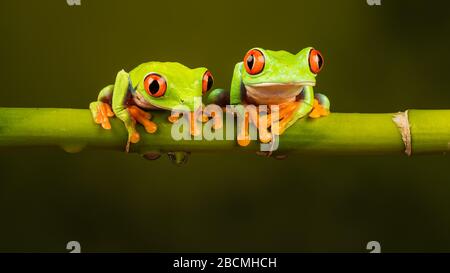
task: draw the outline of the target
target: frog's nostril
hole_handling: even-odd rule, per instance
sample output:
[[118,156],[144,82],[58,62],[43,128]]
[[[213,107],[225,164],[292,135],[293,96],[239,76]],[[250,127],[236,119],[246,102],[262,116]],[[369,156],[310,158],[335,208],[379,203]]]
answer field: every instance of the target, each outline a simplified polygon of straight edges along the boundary
[[180,101],[183,105],[184,101],[185,103],[184,99],[180,99]]

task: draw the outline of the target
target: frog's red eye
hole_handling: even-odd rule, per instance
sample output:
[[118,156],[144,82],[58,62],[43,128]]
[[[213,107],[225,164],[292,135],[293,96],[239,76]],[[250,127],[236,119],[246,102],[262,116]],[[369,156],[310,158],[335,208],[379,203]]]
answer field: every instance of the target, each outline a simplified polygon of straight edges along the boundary
[[166,91],[167,87],[167,85],[166,81],[161,75],[154,73],[150,73],[145,77],[144,82],[144,87],[148,95],[152,96],[153,97],[160,97],[164,95]]
[[322,70],[324,62],[324,60],[320,52],[314,49],[313,48],[310,52],[309,57],[309,63],[310,69],[312,73],[317,74]]
[[247,52],[247,53],[244,58],[243,62],[246,70],[248,74],[253,75],[259,74],[263,71],[265,63],[265,58],[263,54],[260,50],[256,49],[252,49]]
[[204,94],[212,88],[214,80],[211,72],[209,70],[204,73],[202,81],[202,93]]

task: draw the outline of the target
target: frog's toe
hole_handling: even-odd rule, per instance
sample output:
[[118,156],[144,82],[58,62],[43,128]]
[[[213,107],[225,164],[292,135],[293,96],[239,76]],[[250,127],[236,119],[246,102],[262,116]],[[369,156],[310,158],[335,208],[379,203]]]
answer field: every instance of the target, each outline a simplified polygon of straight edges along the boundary
[[237,141],[239,145],[239,146],[244,147],[248,146],[250,143],[251,142],[249,137],[247,136],[238,136],[238,140]]
[[197,118],[198,120],[199,121],[203,123],[207,123],[205,122],[209,121],[209,117],[207,115],[203,114],[199,114]]
[[176,112],[174,113],[173,113],[168,117],[168,121],[172,123],[173,123],[177,122],[180,118],[180,113]]
[[283,119],[283,120],[276,122],[271,126],[271,132],[276,135],[282,135],[287,128],[287,122],[290,120],[286,119]]
[[130,142],[134,144],[139,142],[140,140],[140,134],[136,131],[135,131],[131,133],[129,137]]
[[128,154],[130,148],[130,144],[132,143],[134,144],[139,142],[140,141],[140,137],[139,133],[135,130],[134,130],[130,132],[129,133],[128,139],[127,141],[125,150]]
[[249,145],[251,141],[250,138],[249,130],[250,122],[250,118],[248,113],[245,113],[245,117],[243,120],[243,124],[242,122],[241,127],[237,136],[237,141],[240,146],[244,147]]
[[329,108],[327,108],[327,106],[320,103],[318,99],[314,99],[313,110],[310,112],[309,117],[312,118],[319,118],[324,116],[328,116],[330,113]]
[[259,136],[260,141],[263,143],[269,143],[272,139],[272,135],[271,133],[267,131],[263,132],[260,131]]
[[106,103],[98,101],[90,104],[90,109],[94,119],[95,123],[99,124],[105,129],[111,129],[111,125],[109,121],[109,117],[113,117],[114,115],[110,105]]
[[197,122],[198,120],[195,113],[194,112],[190,112],[192,113],[189,113],[190,133],[193,136],[197,136],[201,135],[202,125]]
[[222,128],[223,128],[223,121],[221,117],[216,117],[212,118],[214,119],[213,129],[218,130]]
[[146,131],[146,132],[151,134],[156,132],[157,130],[157,126],[154,122],[150,121],[151,115],[151,114],[141,109],[136,106],[131,106],[127,108],[130,114],[133,118],[135,120],[139,123],[143,125]]

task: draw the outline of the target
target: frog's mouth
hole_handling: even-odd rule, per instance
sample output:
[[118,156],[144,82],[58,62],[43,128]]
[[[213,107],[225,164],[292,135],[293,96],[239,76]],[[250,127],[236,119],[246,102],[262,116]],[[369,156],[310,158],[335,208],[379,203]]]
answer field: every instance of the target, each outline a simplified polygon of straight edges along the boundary
[[[176,107],[164,107],[159,105],[153,104],[149,102],[140,94],[136,92],[137,93],[133,94],[133,102],[139,107],[143,109],[150,110],[169,110],[176,109]],[[181,101],[180,104],[181,105],[185,105],[187,108],[189,105],[189,103],[185,101]],[[200,108],[201,110],[201,105],[197,108]],[[198,110],[199,109],[195,110],[198,111]]]
[[145,98],[140,94],[136,92],[137,93],[133,94],[133,99],[134,103],[141,108],[146,109],[163,109],[152,104],[145,100]]
[[315,86],[315,82],[293,82],[291,83],[267,83],[251,84],[245,85],[246,93],[246,98],[247,102],[254,104],[261,105],[274,105],[299,100],[301,92],[305,86]]

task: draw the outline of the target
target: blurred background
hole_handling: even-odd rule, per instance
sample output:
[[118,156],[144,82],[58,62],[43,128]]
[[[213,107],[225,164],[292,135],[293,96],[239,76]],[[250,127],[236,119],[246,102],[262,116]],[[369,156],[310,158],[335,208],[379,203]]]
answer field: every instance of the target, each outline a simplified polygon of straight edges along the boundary
[[[380,241],[382,251],[450,251],[450,158],[446,156],[292,156],[282,161],[245,154],[193,154],[187,166],[177,167],[165,157],[152,162],[141,159],[138,155],[103,151],[68,154],[56,147],[0,150],[0,251],[37,251],[66,252],[67,241],[78,240],[84,252],[174,251],[331,252],[351,251],[366,252],[367,241]],[[117,71],[123,68],[129,70],[140,63],[153,60],[178,61],[190,67],[207,66],[215,76],[215,86],[228,88],[235,63],[240,61],[249,48],[256,46],[274,50],[284,49],[295,53],[308,46],[315,46],[325,57],[325,68],[318,77],[318,90],[328,95],[334,112],[394,112],[410,108],[438,109],[450,107],[449,75],[450,21],[447,1],[381,1],[382,6],[369,6],[365,0],[329,1],[193,1],[81,0],[81,6],[70,6],[64,1],[18,1],[0,1],[1,107],[41,107],[86,108],[102,87],[114,81]]]

